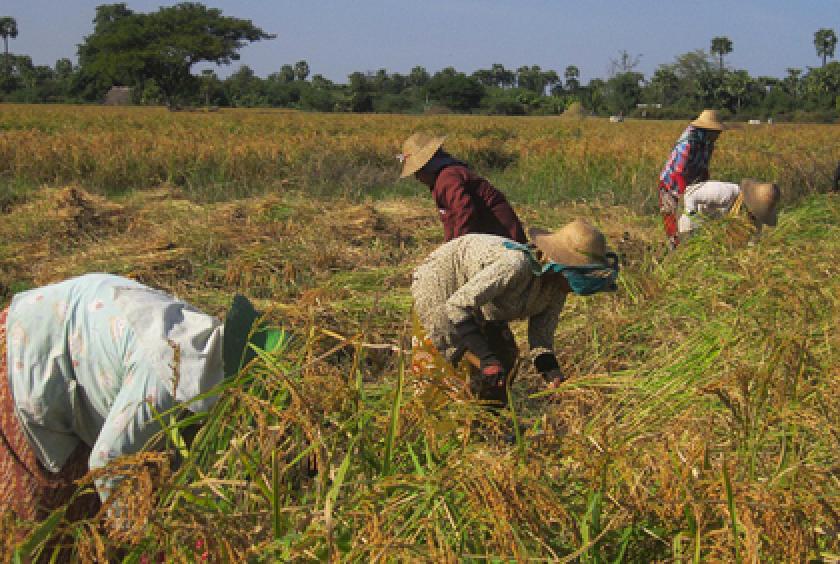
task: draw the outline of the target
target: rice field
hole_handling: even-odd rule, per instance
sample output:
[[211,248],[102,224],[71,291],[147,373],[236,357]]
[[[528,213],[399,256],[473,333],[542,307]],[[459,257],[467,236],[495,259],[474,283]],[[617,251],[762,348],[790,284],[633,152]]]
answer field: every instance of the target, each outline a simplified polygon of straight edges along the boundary
[[[0,535],[6,554],[36,555],[60,534],[82,560],[257,562],[304,561],[831,562],[840,555],[840,260],[840,195],[825,193],[840,154],[840,126],[745,126],[723,134],[712,162],[713,177],[736,181],[745,176],[780,182],[786,201],[777,226],[752,245],[749,228],[740,218],[716,222],[674,254],[666,254],[654,205],[656,175],[684,123],[461,116],[329,115],[257,110],[178,114],[156,109],[0,105],[0,303],[18,290],[91,271],[116,272],[175,293],[207,311],[222,316],[233,291],[247,294],[290,334],[286,343],[245,368],[227,388],[190,448],[180,447],[181,464],[148,452],[112,470],[130,474],[120,495],[130,510],[123,522],[64,523],[60,511],[42,524],[2,520]],[[411,336],[409,282],[412,267],[442,240],[436,211],[420,183],[396,180],[399,145],[415,129],[448,134],[447,146],[506,192],[526,224],[553,227],[580,215],[599,225],[624,260],[617,294],[569,299],[555,337],[558,356],[571,381],[556,393],[543,394],[536,374],[523,367],[512,390],[513,410],[491,414],[454,390],[419,385],[405,354]],[[164,439],[177,446],[185,420],[167,430]]]

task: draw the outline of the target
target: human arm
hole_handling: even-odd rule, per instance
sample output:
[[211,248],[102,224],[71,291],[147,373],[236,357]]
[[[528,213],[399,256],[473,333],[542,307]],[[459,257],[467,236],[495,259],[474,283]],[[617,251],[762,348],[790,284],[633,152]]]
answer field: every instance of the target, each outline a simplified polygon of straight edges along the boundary
[[433,194],[444,224],[444,240],[448,241],[469,233],[480,232],[479,215],[472,196],[467,188],[467,175],[465,170],[460,167],[447,167],[441,171],[435,183]]
[[502,256],[479,271],[454,293],[449,298],[444,306],[446,314],[455,329],[459,341],[480,359],[483,365],[493,361],[498,362],[495,357],[479,327],[477,315],[481,307],[502,296],[514,289],[528,283],[528,279],[533,276],[524,253],[505,252]]
[[[174,399],[169,391],[152,375],[129,372],[104,422],[91,451],[89,466],[91,470],[102,469],[119,457],[140,452],[162,429],[158,415],[174,407]],[[101,499],[105,501],[124,478],[124,476],[108,475],[96,479],[95,484]]]
[[550,385],[556,385],[565,380],[554,352],[554,337],[560,314],[565,303],[565,295],[561,294],[560,298],[543,311],[529,318],[528,325],[528,332],[529,344],[534,360],[534,367],[542,375],[544,380]]
[[479,182],[475,192],[480,197],[495,219],[495,221],[503,230],[502,234],[512,240],[523,244],[527,242],[527,238],[520,220],[507,199],[504,193],[498,190],[494,187],[485,179],[476,177]]
[[525,234],[524,229],[517,215],[510,205],[506,198],[503,195],[501,200],[492,210],[498,221],[503,225],[507,232],[507,235],[510,239],[523,244],[527,242],[527,238]]

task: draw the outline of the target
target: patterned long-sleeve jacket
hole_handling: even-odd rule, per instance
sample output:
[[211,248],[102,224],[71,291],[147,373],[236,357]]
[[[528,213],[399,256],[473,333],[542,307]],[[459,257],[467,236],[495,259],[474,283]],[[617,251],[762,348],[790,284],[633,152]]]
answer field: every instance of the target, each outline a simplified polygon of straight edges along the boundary
[[[122,455],[138,452],[161,430],[159,415],[184,401],[192,411],[204,411],[217,399],[213,397],[194,399],[223,381],[222,342],[223,327],[219,321],[170,296],[127,279],[107,274],[91,274],[15,295],[7,320],[7,356],[10,388],[21,427],[44,467],[58,473],[81,440],[91,447],[90,469],[100,468]],[[106,498],[113,481],[97,481],[100,496]]]
[[714,141],[710,138],[708,131],[692,126],[688,126],[681,135],[671,153],[660,175],[659,187],[660,191],[665,192],[675,199],[683,195],[687,186],[693,183],[709,179],[709,167],[714,147]]
[[536,275],[526,254],[519,250],[509,249],[504,246],[506,238],[488,234],[467,234],[444,244],[432,253],[414,271],[412,289],[415,311],[435,347],[451,362],[463,352],[459,348],[455,325],[472,317],[493,321],[528,320],[528,338],[531,351],[534,355],[554,352],[554,335],[566,295],[557,277]]

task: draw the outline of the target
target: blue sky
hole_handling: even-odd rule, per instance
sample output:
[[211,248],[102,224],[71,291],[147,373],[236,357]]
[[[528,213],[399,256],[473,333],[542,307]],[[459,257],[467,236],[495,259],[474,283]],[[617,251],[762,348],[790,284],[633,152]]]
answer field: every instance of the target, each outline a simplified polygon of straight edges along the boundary
[[[708,50],[712,36],[727,35],[735,46],[726,63],[755,75],[784,76],[786,67],[804,68],[821,64],[813,45],[813,33],[822,26],[834,29],[840,36],[840,0],[708,0],[704,2],[658,2],[638,0],[426,0],[422,2],[386,0],[206,0],[205,5],[222,9],[224,14],[249,19],[278,38],[253,44],[242,50],[240,62],[217,70],[224,77],[241,64],[247,64],[261,77],[277,71],[282,64],[307,59],[313,72],[342,83],[350,72],[382,69],[405,73],[418,63],[432,72],[449,65],[468,73],[498,61],[510,69],[533,64],[562,73],[569,63],[579,66],[583,80],[608,76],[611,61],[623,50],[641,57],[638,69],[648,77],[659,64],[672,62],[677,55],[699,48]],[[9,43],[11,52],[30,54],[36,64],[53,64],[60,56],[75,59],[76,47],[91,30],[96,6],[104,1],[74,0],[2,0],[0,15],[11,15],[18,21],[19,37]],[[176,3],[157,0],[126,0],[133,11],[145,12]]]

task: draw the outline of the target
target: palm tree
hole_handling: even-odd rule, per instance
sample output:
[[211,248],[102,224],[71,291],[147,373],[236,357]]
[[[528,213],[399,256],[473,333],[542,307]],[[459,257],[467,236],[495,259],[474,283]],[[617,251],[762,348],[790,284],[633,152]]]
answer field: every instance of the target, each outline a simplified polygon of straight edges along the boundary
[[580,71],[578,67],[574,65],[570,65],[566,67],[564,72],[564,76],[566,83],[566,89],[573,93],[576,93],[580,86]]
[[304,59],[295,63],[294,68],[294,72],[296,80],[304,81],[309,76],[310,68],[308,64]]
[[559,76],[556,71],[552,70],[548,70],[543,73],[543,80],[546,88],[547,88],[550,94],[553,91],[554,85],[560,81]]
[[711,44],[711,53],[716,54],[719,56],[720,71],[723,72],[723,57],[733,51],[733,42],[727,37],[723,36],[713,37]]
[[430,78],[428,72],[424,67],[420,66],[414,66],[411,70],[409,74],[408,80],[411,85],[416,86],[423,86],[428,82]]
[[15,39],[18,34],[18,29],[16,20],[13,17],[5,16],[0,18],[0,36],[2,36],[4,40],[5,66],[5,75],[8,79],[9,73],[9,63],[8,40],[10,38]]
[[837,41],[837,37],[833,29],[821,28],[814,35],[814,44],[816,49],[817,55],[823,57],[822,66],[825,66],[827,58],[834,58],[834,52]]

